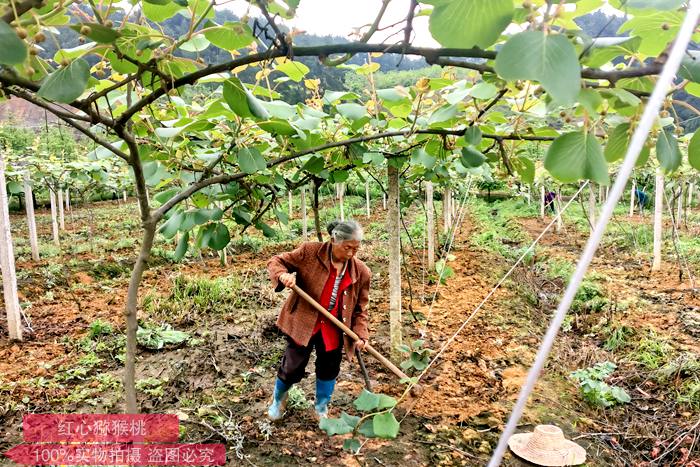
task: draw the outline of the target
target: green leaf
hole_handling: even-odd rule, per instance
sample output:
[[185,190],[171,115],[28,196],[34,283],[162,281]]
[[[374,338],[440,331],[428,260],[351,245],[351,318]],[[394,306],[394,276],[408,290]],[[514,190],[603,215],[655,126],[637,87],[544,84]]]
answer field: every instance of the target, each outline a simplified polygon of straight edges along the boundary
[[638,50],[644,55],[656,57],[666,48],[667,44],[675,38],[680,28],[684,15],[683,13],[667,11],[650,11],[639,15],[635,15],[619,27],[619,34],[629,30],[633,36],[638,36],[642,39]]
[[213,221],[219,221],[223,215],[223,211],[217,207],[218,208],[207,209],[203,208],[194,210],[187,213],[192,215],[192,220],[195,225],[201,225]]
[[700,171],[700,131],[696,131],[690,140],[688,147],[688,157],[690,165],[695,169]]
[[337,111],[345,118],[349,120],[354,121],[366,116],[367,116],[367,112],[364,106],[354,103],[346,103],[342,104],[337,104],[336,107]]
[[477,126],[471,126],[466,129],[463,137],[466,143],[470,145],[477,146],[481,143],[482,138],[482,134],[481,129]]
[[600,94],[600,93],[593,89],[585,88],[587,89],[581,89],[578,98],[578,100],[588,113],[588,114],[593,116],[598,114],[598,108],[603,104],[603,99]]
[[530,184],[534,183],[535,175],[535,163],[527,157],[521,156],[512,160],[515,169],[521,177],[522,182],[526,184]]
[[296,82],[300,82],[310,71],[308,67],[303,63],[295,61],[289,60],[285,60],[284,62],[277,65],[275,69],[285,74],[292,80]]
[[[630,124],[628,123],[623,123],[615,127],[611,133],[610,131],[604,154],[606,159],[610,163],[622,159],[625,155],[631,139]],[[649,146],[645,144],[642,149],[636,163],[637,168],[643,166],[649,158],[650,152]]]
[[90,75],[89,73],[90,65],[86,60],[81,58],[74,61],[67,67],[63,67],[49,75],[38,91],[38,95],[43,98],[51,101],[63,103],[71,103],[81,95],[85,89]]
[[212,228],[211,236],[209,237],[208,246],[215,250],[221,250],[225,248],[230,241],[230,234],[228,228],[225,224],[221,223],[217,223],[215,224],[210,224],[207,226]]
[[460,162],[467,168],[473,168],[481,166],[485,162],[486,158],[484,155],[472,146],[468,146],[463,148],[461,152]]
[[384,394],[379,394],[379,400],[377,408],[379,410],[395,407],[398,401],[394,398]]
[[437,3],[430,16],[429,26],[432,37],[445,47],[466,48],[477,47],[486,48],[492,45],[511,22],[514,12],[513,0],[444,0]]
[[264,237],[271,238],[275,238],[277,234],[276,230],[271,227],[265,223],[263,222],[258,222],[255,226],[258,230],[262,231]]
[[481,82],[469,89],[469,95],[477,99],[483,99],[481,100],[491,99],[497,95],[498,91],[496,86],[490,83],[485,82]]
[[206,39],[216,46],[222,49],[231,51],[243,48],[249,45],[254,41],[254,37],[250,28],[247,24],[236,22],[227,22],[220,26],[211,28],[205,31],[204,35]]
[[175,15],[178,11],[182,10],[184,7],[175,2],[171,2],[169,1],[164,4],[156,4],[146,0],[142,4],[142,10],[145,16],[152,21],[158,23],[170,18]]
[[223,95],[227,104],[232,111],[241,117],[253,117],[247,104],[246,92],[238,78],[233,77],[224,83],[223,88]]
[[14,29],[5,22],[0,20],[0,64],[9,65],[13,65],[23,63],[27,57],[27,48],[25,43],[18,36]]
[[398,434],[400,426],[399,423],[391,412],[375,415],[373,418],[373,428],[374,432],[377,437],[391,439],[395,438]]
[[682,59],[678,73],[680,77],[687,79],[696,83],[700,83],[700,51],[687,50]]
[[199,52],[204,50],[208,48],[211,43],[204,35],[198,35],[194,35],[191,39],[179,45],[179,49],[189,52]]
[[303,166],[301,170],[311,172],[309,173],[318,174],[324,170],[325,165],[323,157],[313,155]]
[[326,432],[328,436],[339,435],[347,434],[353,432],[353,427],[348,425],[344,420],[331,418],[325,417],[327,418],[321,418],[319,425],[319,428]]
[[428,124],[431,125],[438,123],[449,121],[455,118],[457,114],[458,110],[457,105],[444,105],[433,112],[430,116],[428,120]]
[[177,211],[167,220],[159,230],[162,235],[167,239],[173,238],[179,229],[183,221],[185,216],[182,211]]
[[682,160],[682,155],[678,146],[678,142],[672,132],[665,129],[659,133],[656,145],[656,156],[662,169],[666,172],[669,173],[674,171],[680,167]]
[[379,89],[375,92],[379,98],[386,102],[393,102],[402,101],[406,97],[405,94],[400,93],[397,89],[393,88],[386,89]]
[[364,412],[369,412],[376,409],[379,405],[380,399],[379,395],[373,393],[368,391],[367,389],[363,389],[362,393],[358,397],[354,402],[354,405],[357,410]]
[[634,9],[644,9],[667,10],[675,10],[679,8],[684,2],[684,0],[627,0],[624,6]]
[[190,232],[188,231],[183,234],[179,240],[175,251],[173,259],[177,262],[181,261],[184,257],[188,249],[189,243]]
[[257,123],[259,127],[268,132],[274,135],[280,135],[287,136],[296,135],[297,131],[287,120],[277,119],[262,121]]
[[622,123],[617,126],[610,132],[604,153],[606,160],[611,163],[623,158],[626,152],[627,147],[629,143],[630,133],[630,123]]
[[239,166],[244,173],[252,174],[265,169],[267,166],[264,158],[257,148],[242,148],[238,153],[238,162]]
[[376,437],[376,435],[374,431],[373,421],[374,420],[370,419],[362,423],[360,427],[357,432],[362,435],[368,438],[372,438]]
[[8,193],[11,194],[18,194],[23,192],[23,186],[21,183],[14,181],[8,181],[7,184],[6,188]]
[[241,209],[232,209],[231,213],[233,217],[236,222],[242,225],[248,225],[251,223],[252,217],[250,213],[245,210]]
[[345,412],[341,412],[341,418],[346,424],[350,426],[354,429],[360,421],[361,417],[355,416],[350,415]]
[[358,95],[354,93],[345,91],[326,91],[323,98],[324,104],[332,105],[339,100],[348,100],[359,99]]
[[427,153],[423,148],[418,148],[412,152],[411,163],[415,165],[418,165],[427,169],[430,170],[433,168],[436,162],[436,158]]
[[265,120],[271,118],[269,113],[262,104],[253,94],[246,90],[246,100],[251,113],[254,117]]
[[507,80],[537,80],[557,103],[564,105],[574,103],[580,91],[580,67],[575,48],[564,35],[558,34],[545,35],[542,31],[527,31],[515,35],[508,40],[498,53],[495,64],[496,71],[503,78]]
[[588,179],[606,186],[609,182],[607,166],[601,147],[593,134],[578,131],[564,134],[557,138],[551,145],[545,157],[544,166],[552,176],[563,182],[572,182],[582,179]]
[[601,37],[593,40],[588,54],[584,57],[584,61],[589,67],[596,68],[600,67],[618,57],[623,56],[628,56],[636,53],[641,43],[641,37],[626,37],[622,38],[618,37],[610,38]]
[[357,454],[360,448],[361,448],[361,444],[359,440],[355,438],[349,438],[344,441],[343,446],[343,450],[347,451],[353,454]]
[[121,36],[120,32],[116,30],[98,23],[78,23],[80,24],[71,25],[70,28],[77,32],[82,34],[83,28],[89,28],[89,33],[84,35],[93,41],[99,43],[107,44],[112,43]]

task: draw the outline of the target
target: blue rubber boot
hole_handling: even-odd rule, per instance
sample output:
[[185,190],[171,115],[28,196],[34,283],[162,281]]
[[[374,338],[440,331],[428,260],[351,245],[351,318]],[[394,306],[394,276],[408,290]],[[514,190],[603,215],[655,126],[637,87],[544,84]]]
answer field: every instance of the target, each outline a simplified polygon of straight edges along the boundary
[[316,381],[316,394],[315,411],[319,419],[328,417],[328,407],[334,390],[336,379],[324,381],[317,378]]
[[276,380],[272,403],[268,409],[268,416],[270,420],[275,421],[280,420],[284,415],[288,397],[288,391],[291,386],[282,381],[281,379],[277,378]]

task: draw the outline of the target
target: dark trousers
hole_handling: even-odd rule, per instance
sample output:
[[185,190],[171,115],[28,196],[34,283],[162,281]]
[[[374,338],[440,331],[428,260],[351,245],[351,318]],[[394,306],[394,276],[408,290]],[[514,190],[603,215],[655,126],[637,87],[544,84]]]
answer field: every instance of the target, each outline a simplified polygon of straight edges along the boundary
[[301,346],[296,343],[288,336],[288,344],[282,359],[280,367],[278,371],[278,377],[284,382],[289,385],[300,382],[306,374],[305,369],[310,357],[313,348],[316,348],[316,360],[315,371],[317,379],[326,381],[336,379],[339,373],[342,359],[342,350],[343,342],[342,337],[340,344],[337,349],[327,352],[325,348],[321,332],[317,332],[311,339],[307,346]]

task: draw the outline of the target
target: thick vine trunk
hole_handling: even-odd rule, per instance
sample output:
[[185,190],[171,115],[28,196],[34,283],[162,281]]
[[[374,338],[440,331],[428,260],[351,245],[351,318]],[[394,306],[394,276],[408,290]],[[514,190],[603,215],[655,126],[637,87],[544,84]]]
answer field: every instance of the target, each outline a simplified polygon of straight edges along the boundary
[[398,357],[399,353],[399,348],[402,343],[401,298],[401,255],[399,205],[399,169],[389,164],[387,169],[388,181],[388,203],[387,228],[389,235],[389,268],[390,336],[392,357]]
[[293,214],[293,194],[291,190],[289,190],[288,193],[288,216],[291,220],[291,218]]
[[435,267],[435,230],[434,207],[434,194],[432,182],[426,182],[426,212],[427,246],[427,267],[429,271],[433,271]]
[[56,246],[60,246],[59,229],[57,215],[57,197],[55,191],[50,186],[49,188],[50,204],[51,208],[52,228],[53,241]]
[[7,320],[9,336],[11,340],[22,340],[21,312],[18,298],[14,254],[11,234],[9,214],[9,202],[6,188],[5,167],[5,162],[1,151],[0,153],[0,266],[2,270],[3,291]]
[[127,298],[125,314],[126,322],[126,334],[127,338],[126,347],[124,384],[126,395],[127,413],[135,414],[139,412],[136,398],[135,381],[136,349],[137,345],[137,341],[136,337],[138,325],[137,315],[138,305],[138,293],[143,274],[150,256],[150,252],[153,245],[156,229],[156,224],[146,224],[144,228],[141,248],[133,268],[130,279],[127,294]]
[[653,258],[652,271],[659,271],[661,268],[662,233],[663,209],[664,176],[660,169],[657,168],[656,177],[654,213],[654,223]]
[[323,240],[320,220],[319,205],[319,190],[322,182],[317,181],[314,183],[313,202],[314,220],[317,237],[317,241],[322,242]]
[[306,191],[306,187],[302,185],[301,189],[300,206],[301,210],[302,222],[302,233],[303,241],[308,241],[308,219],[307,214]]
[[37,233],[33,199],[33,194],[28,173],[24,173],[23,180],[24,181],[25,205],[31,251],[33,261],[40,261]]

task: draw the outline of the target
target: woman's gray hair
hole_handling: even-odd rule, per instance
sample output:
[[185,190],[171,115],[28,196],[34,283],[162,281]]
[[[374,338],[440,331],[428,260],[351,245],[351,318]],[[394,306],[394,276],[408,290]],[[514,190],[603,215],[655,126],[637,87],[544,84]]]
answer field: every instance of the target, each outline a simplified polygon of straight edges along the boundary
[[337,220],[328,223],[327,230],[332,239],[336,242],[340,242],[352,240],[362,241],[363,237],[363,230],[360,224],[354,220],[347,220],[343,221]]

